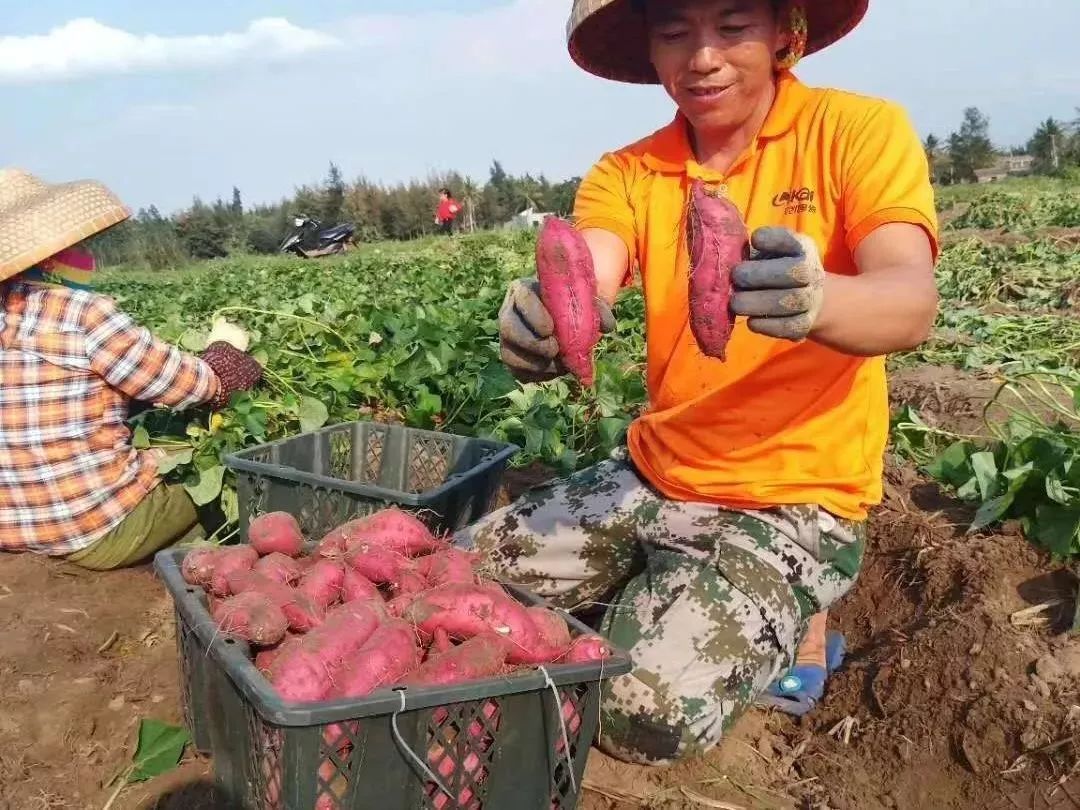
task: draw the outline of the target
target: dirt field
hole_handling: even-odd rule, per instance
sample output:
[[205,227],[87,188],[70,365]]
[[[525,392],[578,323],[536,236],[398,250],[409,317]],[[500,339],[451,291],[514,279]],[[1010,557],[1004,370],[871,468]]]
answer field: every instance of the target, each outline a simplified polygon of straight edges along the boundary
[[[630,768],[593,754],[583,808],[835,808],[839,810],[1080,807],[1080,780],[1070,781],[1080,759],[1080,642],[1065,635],[1074,611],[1076,582],[1072,574],[1032,548],[1016,531],[966,536],[966,512],[906,467],[889,467],[886,501],[873,517],[869,555],[858,584],[830,619],[847,634],[849,653],[844,669],[831,680],[825,701],[803,722],[757,710],[744,719],[723,747],[704,759],[663,771]],[[209,763],[190,754],[176,772],[114,795],[113,780],[130,761],[140,718],[180,721],[171,602],[149,568],[97,575],[27,555],[0,558],[0,692],[0,807],[27,810],[59,808],[134,808],[217,809]],[[941,425],[962,430],[978,413],[993,384],[932,367],[893,376],[894,400],[911,402]]]

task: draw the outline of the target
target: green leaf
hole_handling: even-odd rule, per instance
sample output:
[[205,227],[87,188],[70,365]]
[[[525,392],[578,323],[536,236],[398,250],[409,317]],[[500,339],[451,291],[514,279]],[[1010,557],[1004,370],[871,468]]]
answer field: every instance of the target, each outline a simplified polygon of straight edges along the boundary
[[142,782],[173,770],[178,764],[186,746],[190,741],[189,732],[184,728],[165,724],[155,720],[144,719],[140,722],[138,745],[134,755],[132,769],[126,778],[128,783]]
[[221,492],[221,508],[227,523],[236,523],[239,519],[238,495],[236,489],[230,486],[224,486]]
[[299,402],[299,418],[301,430],[305,432],[314,431],[324,426],[329,418],[328,408],[319,400],[305,396]]
[[201,330],[187,329],[182,335],[179,342],[182,348],[190,352],[202,352],[207,347],[208,337],[207,333]]
[[974,447],[969,441],[957,441],[952,444],[935,459],[925,467],[925,471],[934,478],[942,482],[955,487],[959,487],[966,483],[972,476],[973,471],[969,460],[974,451]]
[[977,510],[969,531],[978,531],[1002,519],[1014,501],[1015,495],[1010,492],[983,502]]
[[194,484],[185,483],[185,489],[189,494],[196,505],[201,506],[210,503],[216,499],[221,492],[225,468],[219,464],[208,469],[199,471],[198,478]]
[[1055,504],[1039,504],[1031,528],[1032,537],[1056,556],[1063,557],[1075,552],[1077,535],[1080,527],[1080,506],[1065,507]]
[[1045,484],[1047,496],[1053,501],[1062,505],[1068,505],[1072,500],[1065,489],[1064,484],[1055,470],[1047,474]]
[[995,496],[997,488],[997,466],[993,453],[986,451],[974,453],[970,458],[971,465],[983,500],[987,500]]
[[620,444],[629,424],[629,420],[625,418],[610,417],[608,418],[602,418],[599,422],[599,435],[602,446],[605,450],[609,450],[614,447]]
[[132,440],[134,448],[142,450],[149,449],[151,445],[151,438],[149,432],[141,423],[134,428]]
[[158,471],[159,475],[164,476],[170,473],[179,466],[187,464],[192,461],[193,453],[193,449],[189,448],[174,452],[170,452],[158,462]]

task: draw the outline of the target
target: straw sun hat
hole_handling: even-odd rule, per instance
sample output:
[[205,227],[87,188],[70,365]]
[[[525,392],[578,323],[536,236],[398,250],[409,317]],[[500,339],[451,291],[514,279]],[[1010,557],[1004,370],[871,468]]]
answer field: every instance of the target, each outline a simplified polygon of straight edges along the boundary
[[[629,83],[652,84],[660,83],[649,58],[649,48],[644,18],[635,0],[574,0],[567,26],[568,45],[571,57],[583,69],[600,77]],[[869,0],[805,0],[804,4],[808,25],[808,38],[805,54],[814,53],[835,42],[848,33],[860,22],[867,10]]]
[[22,169],[0,168],[0,281],[7,279],[64,250],[128,218],[131,213],[112,192],[98,181],[84,180],[50,185]]

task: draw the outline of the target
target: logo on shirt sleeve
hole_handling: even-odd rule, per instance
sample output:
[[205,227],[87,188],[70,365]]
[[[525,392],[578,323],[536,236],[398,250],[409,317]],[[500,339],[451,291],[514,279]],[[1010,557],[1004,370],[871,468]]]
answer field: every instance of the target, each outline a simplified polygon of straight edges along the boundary
[[773,207],[784,207],[784,214],[817,213],[817,207],[815,203],[816,192],[808,187],[802,187],[783,191],[774,196],[772,201]]

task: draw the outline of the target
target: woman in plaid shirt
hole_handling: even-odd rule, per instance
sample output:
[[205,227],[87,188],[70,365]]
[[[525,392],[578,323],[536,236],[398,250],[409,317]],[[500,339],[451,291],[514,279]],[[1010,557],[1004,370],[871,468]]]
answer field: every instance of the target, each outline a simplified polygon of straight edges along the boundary
[[203,361],[161,341],[116,308],[113,300],[90,291],[94,262],[82,241],[126,219],[131,213],[108,189],[92,180],[50,185],[19,169],[0,169],[0,532],[0,551],[29,551],[62,557],[96,571],[136,564],[186,535],[198,523],[194,504],[181,486],[164,483],[157,474],[159,451],[136,451],[126,421],[132,399],[182,409],[199,405],[222,407],[234,391],[250,386],[260,373],[257,363],[238,348],[219,342]]

